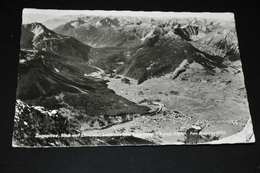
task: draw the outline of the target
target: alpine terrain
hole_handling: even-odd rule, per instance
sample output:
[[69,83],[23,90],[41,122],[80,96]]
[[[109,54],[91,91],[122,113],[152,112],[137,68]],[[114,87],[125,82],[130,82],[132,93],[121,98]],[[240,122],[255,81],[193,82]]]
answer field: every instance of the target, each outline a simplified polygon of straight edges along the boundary
[[33,147],[50,146],[87,146],[110,145],[150,145],[215,143],[219,141],[223,143],[242,142],[254,142],[254,138],[248,106],[234,19],[226,20],[194,17],[186,18],[169,17],[161,18],[121,16],[98,16],[79,14],[81,15],[68,15],[58,18],[48,18],[42,23],[24,23],[21,27],[21,47],[20,51],[16,109],[14,127],[13,146]]

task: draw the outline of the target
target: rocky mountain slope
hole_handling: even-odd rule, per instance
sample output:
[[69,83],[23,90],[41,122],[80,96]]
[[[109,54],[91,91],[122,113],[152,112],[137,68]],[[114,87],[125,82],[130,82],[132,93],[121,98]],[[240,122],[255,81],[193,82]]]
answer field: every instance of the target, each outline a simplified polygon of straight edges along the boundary
[[182,26],[178,25],[174,28],[174,32],[182,37],[185,41],[190,41],[193,46],[204,52],[206,52],[211,55],[215,55],[219,56],[223,58],[227,56],[228,57],[232,60],[235,60],[239,58],[239,55],[238,42],[234,23],[228,23],[230,22],[226,23],[211,23],[205,26],[199,26],[195,24],[187,25]]
[[[83,75],[97,71],[97,69],[89,65],[89,53],[91,47],[80,42],[74,38],[57,34],[49,30],[41,24],[37,23],[22,25],[21,47],[18,79],[17,96],[18,101],[16,106],[18,119],[27,119],[33,126],[27,126],[28,123],[20,122],[27,129],[25,134],[20,129],[19,123],[15,121],[15,131],[19,135],[14,135],[14,140],[21,145],[27,145],[29,141],[33,143],[29,145],[53,145],[57,146],[64,145],[72,145],[65,142],[64,141],[58,144],[47,144],[45,139],[34,143],[36,134],[35,129],[46,129],[37,133],[48,134],[59,133],[58,129],[70,128],[77,130],[74,126],[75,124],[81,128],[85,129],[89,128],[97,129],[130,120],[134,113],[144,113],[148,112],[149,108],[144,106],[140,106],[122,97],[117,95],[111,90],[107,89],[106,81]],[[53,119],[51,113],[54,108],[59,118],[55,117]],[[136,139],[128,137],[117,140],[124,141]],[[39,122],[42,118],[47,120],[43,122]],[[59,119],[66,123],[61,125]],[[48,123],[52,124],[54,126],[49,128]],[[37,111],[37,106],[40,107],[40,112]],[[72,133],[65,130],[64,133]],[[110,139],[106,138],[107,144]],[[73,118],[71,114],[75,115]],[[39,123],[37,127],[35,124]]]
[[57,34],[54,32],[48,29],[43,25],[39,23],[34,23],[30,24],[26,24],[22,26],[21,47],[21,48],[30,49],[41,50],[51,52],[58,55],[63,56],[77,58],[87,60],[88,58],[88,54],[90,50],[91,47],[84,44],[72,37],[64,36]]
[[[73,38],[60,35],[48,29],[43,25],[39,23],[33,23],[31,24],[22,25],[20,60],[19,71],[18,84],[17,97],[23,99],[33,99],[43,95],[47,96],[59,93],[61,91],[80,91],[80,86],[73,81],[73,76],[81,74],[84,74],[84,70],[80,70],[80,64],[85,64],[88,59],[88,55],[91,47],[85,45]],[[87,91],[93,87],[83,87],[82,89]],[[95,71],[90,66],[89,69],[85,71]]]

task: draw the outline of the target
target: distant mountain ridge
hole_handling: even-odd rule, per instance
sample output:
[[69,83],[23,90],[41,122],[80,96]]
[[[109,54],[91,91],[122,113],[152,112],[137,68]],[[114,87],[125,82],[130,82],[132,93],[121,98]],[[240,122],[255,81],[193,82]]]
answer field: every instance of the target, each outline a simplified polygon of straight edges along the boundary
[[[124,28],[123,29],[118,20],[118,19],[103,18],[99,19],[95,18],[94,18],[87,20],[79,19],[71,21],[54,29],[54,31],[60,34],[65,35],[71,36],[76,38],[82,42],[89,45],[93,47],[112,47],[116,46],[120,44],[124,44],[124,42],[139,43],[140,43],[140,40],[144,34],[149,32],[151,28],[148,28],[149,31],[144,31],[145,33],[141,34],[135,32],[138,32],[138,29],[131,29],[130,27]],[[145,28],[142,28],[143,31]]]
[[[140,82],[154,76],[159,76],[168,73],[174,72],[177,67],[186,59],[189,63],[195,61],[212,71],[215,67],[222,68],[227,68],[225,62],[237,60],[240,56],[235,28],[233,21],[226,21],[223,23],[204,19],[163,19],[159,20],[151,19],[139,20],[131,18],[120,17],[111,19],[107,17],[87,17],[89,16],[76,19],[58,27],[53,30],[58,33],[74,37],[89,45],[93,46],[94,50],[98,50],[90,53],[92,64],[97,66],[105,70],[110,71],[114,70],[118,74],[120,74],[140,80]],[[116,61],[111,61],[114,57]],[[121,65],[114,65],[111,63],[119,64]],[[115,49],[119,49],[117,53]]]

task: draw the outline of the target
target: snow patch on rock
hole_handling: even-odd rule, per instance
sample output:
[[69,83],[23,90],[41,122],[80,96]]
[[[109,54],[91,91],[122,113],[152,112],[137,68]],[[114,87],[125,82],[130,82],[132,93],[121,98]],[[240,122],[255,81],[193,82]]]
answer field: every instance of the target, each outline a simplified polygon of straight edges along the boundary
[[56,68],[54,68],[56,72],[60,73],[58,72],[61,72]]
[[188,60],[186,59],[184,60],[183,60],[181,64],[174,70],[174,73],[173,71],[171,75],[173,79],[174,78],[175,78],[181,70],[184,70],[186,65],[188,64]]
[[44,32],[44,29],[40,26],[39,25],[37,26],[32,30],[30,31],[34,33],[34,36],[33,41],[41,34]]

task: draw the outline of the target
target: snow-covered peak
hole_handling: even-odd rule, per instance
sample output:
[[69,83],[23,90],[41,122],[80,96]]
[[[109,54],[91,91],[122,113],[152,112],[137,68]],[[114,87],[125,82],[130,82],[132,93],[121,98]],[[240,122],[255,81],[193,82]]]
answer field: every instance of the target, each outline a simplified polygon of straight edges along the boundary
[[[38,43],[45,40],[54,39],[60,39],[65,37],[61,36],[50,30],[40,23],[38,23],[34,22],[36,23],[26,24],[22,26],[28,31],[32,33],[32,40],[33,44],[34,45],[40,44]],[[31,39],[31,38],[29,38],[27,39]]]
[[78,21],[75,21],[71,22],[71,24],[73,27],[77,27],[79,24],[79,22]]
[[36,23],[26,24],[24,26],[25,28],[30,31],[34,34],[33,36],[33,40],[31,41],[36,41],[34,40],[42,34],[46,32],[46,33],[50,35],[51,33],[47,31],[49,31],[45,26],[40,23],[38,23],[34,22]]
[[34,30],[36,28],[40,28],[45,29],[46,27],[40,23],[34,22],[35,23],[25,24],[24,23],[25,28],[30,30]]
[[38,25],[36,26],[30,31],[34,33],[33,41],[41,34],[45,31],[44,30],[42,26],[40,25]]

